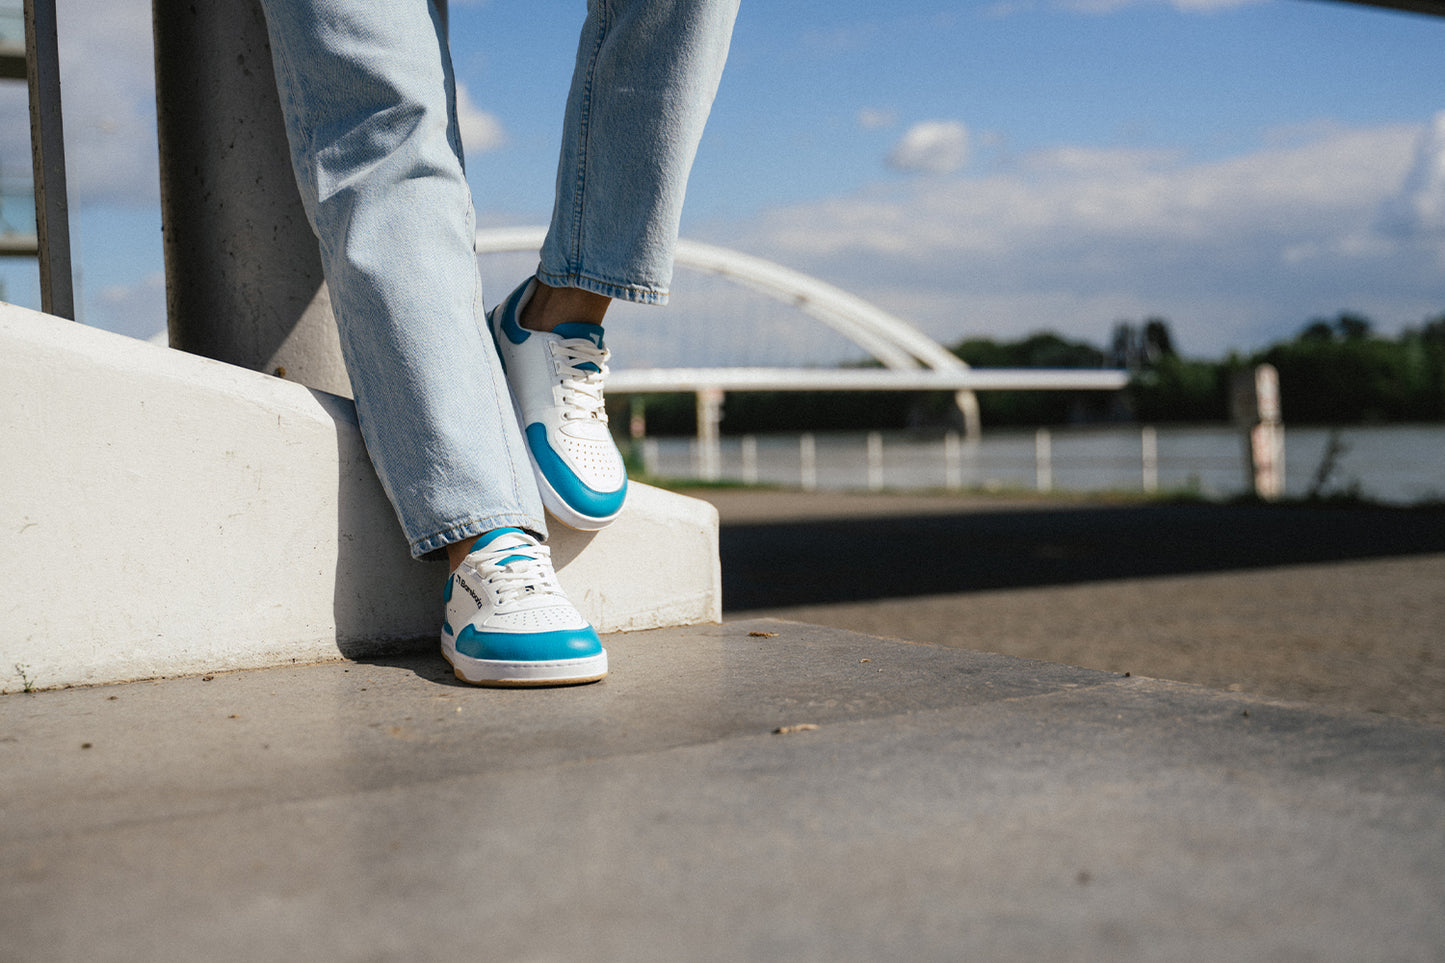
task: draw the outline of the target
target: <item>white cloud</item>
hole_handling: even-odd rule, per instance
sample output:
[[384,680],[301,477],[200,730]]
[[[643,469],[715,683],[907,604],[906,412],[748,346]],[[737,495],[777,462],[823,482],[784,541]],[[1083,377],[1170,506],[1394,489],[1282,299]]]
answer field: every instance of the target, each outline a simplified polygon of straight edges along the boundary
[[1232,158],[1199,163],[1173,151],[1059,149],[1020,158],[1011,168],[990,175],[938,177],[874,186],[847,196],[771,212],[726,242],[833,281],[916,322],[946,343],[971,333],[1013,337],[1043,327],[1099,341],[1115,319],[1160,314],[1175,320],[1185,351],[1211,353],[1250,347],[1287,335],[1310,316],[1350,309],[1371,313],[1383,328],[1416,321],[1445,307],[1445,244],[1439,235],[1395,237],[1377,229],[1382,204],[1405,195],[1424,224],[1444,212],[1439,142],[1445,121],[1428,129],[1403,125],[1353,130],[1331,128]]
[[918,122],[907,130],[887,158],[888,165],[901,171],[941,174],[957,172],[966,164],[968,157],[968,131],[960,121],[935,121]]
[[1021,169],[1036,174],[1048,174],[1078,176],[1094,175],[1113,176],[1122,171],[1141,172],[1150,169],[1157,169],[1183,161],[1185,156],[1178,150],[1115,148],[1089,148],[1070,146],[1062,146],[1043,150],[1024,156],[1018,163]]
[[457,85],[457,110],[459,127],[465,152],[470,155],[496,150],[506,142],[506,136],[500,120],[493,114],[479,108],[472,99],[467,87],[458,80]]
[[1413,163],[1397,195],[1388,199],[1383,208],[1385,229],[1391,233],[1404,236],[1421,235],[1445,238],[1445,111],[1440,111],[1421,133],[1416,145]]
[[865,130],[876,130],[890,128],[896,123],[896,117],[893,112],[881,109],[865,107],[858,112],[857,119],[859,127]]

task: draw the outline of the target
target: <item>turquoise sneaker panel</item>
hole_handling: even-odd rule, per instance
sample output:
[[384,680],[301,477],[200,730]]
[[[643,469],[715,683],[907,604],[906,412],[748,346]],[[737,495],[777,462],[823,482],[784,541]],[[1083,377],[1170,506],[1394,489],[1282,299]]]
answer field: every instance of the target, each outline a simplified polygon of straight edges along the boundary
[[547,662],[569,660],[598,656],[603,651],[599,637],[591,626],[540,633],[502,633],[481,631],[472,625],[466,625],[456,638],[456,649],[459,654],[479,660],[516,662]]
[[496,326],[505,337],[513,344],[521,344],[530,337],[530,332],[519,324],[516,304],[520,297],[520,288],[503,306],[497,309],[500,313],[500,321]]
[[529,338],[531,334],[518,323],[519,306],[531,282],[530,278],[517,288],[501,303],[494,307],[487,317],[487,326],[504,373],[508,370],[507,357],[502,345],[503,336],[512,344],[520,344]]
[[578,478],[549,444],[545,426],[534,422],[526,427],[527,442],[539,469],[547,481],[568,506],[578,513],[593,518],[610,518],[620,511],[626,499],[627,483],[625,476],[620,487],[613,492],[600,492],[589,487]]

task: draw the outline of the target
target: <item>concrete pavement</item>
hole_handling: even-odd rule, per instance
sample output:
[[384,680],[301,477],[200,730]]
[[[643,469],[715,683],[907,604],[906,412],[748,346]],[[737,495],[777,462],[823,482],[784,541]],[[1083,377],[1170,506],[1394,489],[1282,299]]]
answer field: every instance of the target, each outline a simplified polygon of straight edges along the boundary
[[1328,711],[1182,685],[767,619],[608,636],[614,671],[602,685],[535,691],[480,690],[455,684],[438,656],[421,654],[0,697],[0,958],[12,960],[883,960],[1433,960],[1445,950],[1445,729],[1381,716]]

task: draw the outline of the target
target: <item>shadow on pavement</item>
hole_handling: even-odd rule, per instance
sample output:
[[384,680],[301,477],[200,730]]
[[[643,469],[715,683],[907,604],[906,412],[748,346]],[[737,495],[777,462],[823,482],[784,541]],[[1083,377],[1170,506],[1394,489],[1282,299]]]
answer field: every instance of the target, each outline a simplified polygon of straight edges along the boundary
[[732,614],[767,608],[1272,567],[1445,552],[1445,513],[1437,509],[1191,504],[1027,510],[723,524],[720,541],[725,612]]

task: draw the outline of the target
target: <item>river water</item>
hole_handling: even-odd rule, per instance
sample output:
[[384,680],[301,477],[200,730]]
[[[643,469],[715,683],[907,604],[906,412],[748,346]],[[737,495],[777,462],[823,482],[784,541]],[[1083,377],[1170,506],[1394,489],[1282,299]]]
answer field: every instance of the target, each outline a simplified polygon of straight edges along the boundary
[[[820,433],[813,436],[813,485],[822,490],[947,488],[1014,490],[1048,487],[1060,492],[1142,491],[1146,478],[1144,434],[1138,426],[1052,429],[1046,440],[1047,463],[1040,471],[1040,440],[1034,432],[986,432],[976,447],[952,443],[940,434],[882,433],[870,444],[867,433]],[[1401,504],[1445,500],[1445,424],[1341,428],[1285,427],[1285,496],[1353,492],[1378,501]],[[1227,426],[1157,427],[1155,483],[1159,491],[1189,491],[1215,499],[1246,491],[1245,448],[1240,430]],[[721,439],[718,477],[793,487],[807,484],[805,444],[797,434]],[[662,477],[701,477],[704,471],[695,440],[686,438],[649,439],[642,452],[649,472]]]

